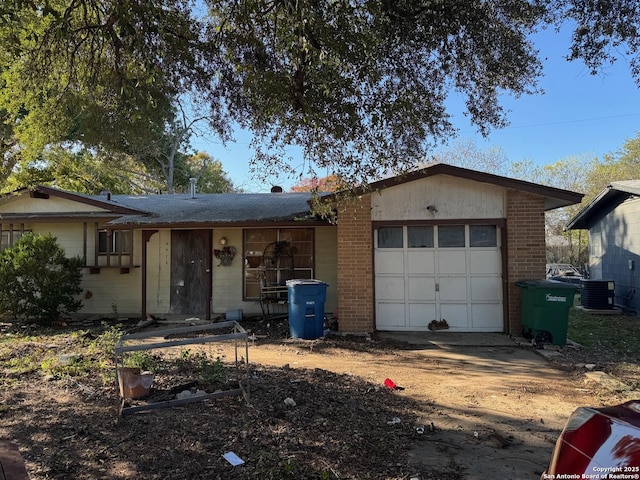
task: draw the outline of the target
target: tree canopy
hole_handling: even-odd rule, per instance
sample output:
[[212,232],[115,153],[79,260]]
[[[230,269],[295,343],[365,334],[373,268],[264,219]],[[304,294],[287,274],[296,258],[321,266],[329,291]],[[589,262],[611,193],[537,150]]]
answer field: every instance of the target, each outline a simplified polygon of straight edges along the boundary
[[[14,167],[4,186],[0,185],[0,193],[15,191],[19,188],[46,185],[80,193],[93,194],[106,190],[116,194],[148,194],[160,191],[168,192],[167,178],[161,168],[152,169],[128,155],[93,151],[89,149],[74,149],[55,146],[45,150],[36,162],[21,162]],[[198,191],[204,193],[226,193],[238,191],[218,160],[203,152],[190,155],[179,151],[175,157],[175,174],[172,185],[172,192],[187,193],[190,187],[190,178],[196,178]],[[150,167],[158,167],[152,163]]]
[[4,0],[0,9],[0,169],[6,172],[15,157],[36,159],[45,147],[68,140],[137,155],[145,148],[145,140],[176,119],[176,102],[188,95],[204,110],[211,129],[226,141],[234,124],[249,129],[254,134],[255,162],[269,169],[288,170],[286,146],[301,146],[307,169],[321,169],[353,183],[411,167],[424,160],[430,147],[454,133],[445,102],[453,92],[465,97],[467,116],[483,132],[505,125],[507,118],[498,100],[501,94],[535,93],[543,65],[528,35],[541,28],[571,25],[574,34],[567,59],[583,61],[593,73],[616,58],[618,50],[625,54],[635,78],[640,79],[640,11],[636,0],[499,0],[495,1],[391,0],[204,0]]

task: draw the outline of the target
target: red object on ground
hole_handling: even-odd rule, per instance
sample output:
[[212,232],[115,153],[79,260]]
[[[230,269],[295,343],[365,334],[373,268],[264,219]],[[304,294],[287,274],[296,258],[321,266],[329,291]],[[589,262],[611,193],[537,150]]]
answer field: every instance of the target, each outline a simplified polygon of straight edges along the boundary
[[386,378],[384,381],[384,385],[393,390],[394,390],[398,387],[397,386],[390,378]]

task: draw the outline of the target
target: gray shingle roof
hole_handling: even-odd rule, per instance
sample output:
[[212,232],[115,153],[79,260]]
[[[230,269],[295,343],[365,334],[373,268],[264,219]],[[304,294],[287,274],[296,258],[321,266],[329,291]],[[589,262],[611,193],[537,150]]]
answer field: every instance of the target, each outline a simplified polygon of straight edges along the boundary
[[307,202],[310,198],[310,193],[273,193],[239,194],[231,193],[227,194],[198,194],[193,198],[189,195],[180,194],[172,195],[112,195],[110,203],[106,201],[106,196],[92,196],[93,199],[138,210],[148,214],[124,215],[110,223],[116,225],[137,225],[199,223],[243,223],[285,221],[291,221],[310,214],[310,208]]

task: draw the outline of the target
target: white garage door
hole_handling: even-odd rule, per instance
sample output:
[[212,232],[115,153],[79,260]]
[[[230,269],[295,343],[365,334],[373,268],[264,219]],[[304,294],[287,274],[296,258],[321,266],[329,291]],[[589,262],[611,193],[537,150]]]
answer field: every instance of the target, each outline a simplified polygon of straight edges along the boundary
[[446,320],[451,331],[470,332],[503,332],[502,277],[499,228],[494,225],[381,226],[374,231],[375,261],[376,325],[378,330],[399,331],[413,331],[428,330],[428,324],[433,320]]

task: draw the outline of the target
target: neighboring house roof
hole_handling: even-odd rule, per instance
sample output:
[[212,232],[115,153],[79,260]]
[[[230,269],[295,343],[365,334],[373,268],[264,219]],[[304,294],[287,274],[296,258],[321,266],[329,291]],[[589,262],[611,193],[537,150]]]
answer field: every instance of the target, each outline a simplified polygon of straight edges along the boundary
[[374,191],[437,175],[447,175],[499,186],[509,189],[524,191],[545,197],[545,210],[550,210],[575,204],[580,203],[584,195],[580,193],[520,180],[441,163],[433,165],[401,175],[371,183],[367,187],[362,189],[361,192]]
[[570,220],[565,228],[568,230],[577,229],[588,229],[623,202],[632,197],[640,196],[640,180],[614,181],[604,189],[584,208],[575,216]]
[[85,195],[49,187],[38,186],[32,189],[21,189],[10,194],[0,196],[0,203],[9,201],[17,195],[25,195],[45,199],[54,196],[97,207],[104,210],[93,212],[76,212],[3,214],[6,218],[13,217],[27,219],[54,217],[63,218],[74,218],[87,217],[108,219],[110,225],[125,226],[165,226],[204,224],[251,224],[255,223],[292,222],[311,218],[309,201],[311,197],[310,193],[214,194],[197,194],[193,197],[189,194],[164,195],[160,194],[146,195]]

